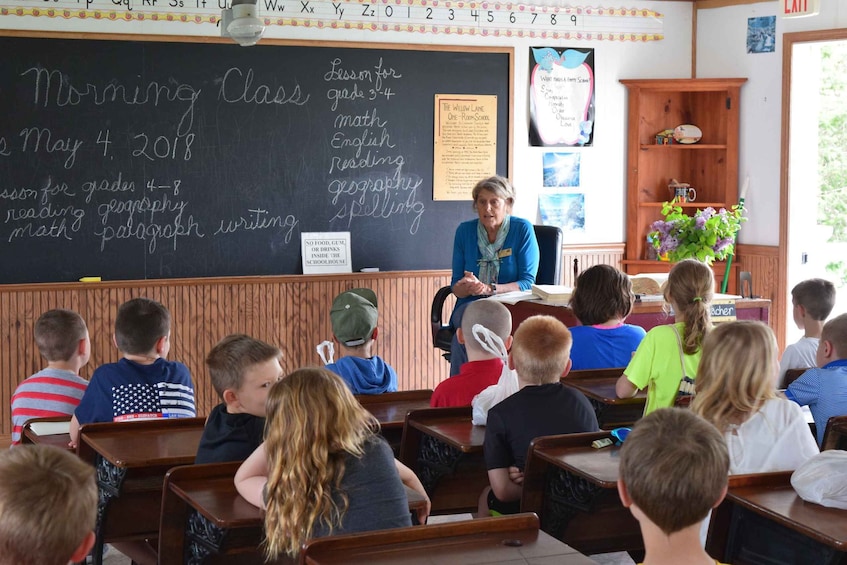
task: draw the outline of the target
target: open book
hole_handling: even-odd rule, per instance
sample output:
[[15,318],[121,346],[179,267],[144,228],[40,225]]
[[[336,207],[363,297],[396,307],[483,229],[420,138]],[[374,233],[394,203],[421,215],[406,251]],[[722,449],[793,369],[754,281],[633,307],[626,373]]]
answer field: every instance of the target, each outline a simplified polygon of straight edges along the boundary
[[570,301],[573,291],[572,287],[561,285],[539,285],[533,284],[531,288],[532,290],[532,294],[538,297],[545,302],[562,303],[567,303]]
[[628,275],[632,283],[632,290],[635,295],[657,295],[662,296],[663,290],[668,278],[668,273],[642,273],[644,274]]

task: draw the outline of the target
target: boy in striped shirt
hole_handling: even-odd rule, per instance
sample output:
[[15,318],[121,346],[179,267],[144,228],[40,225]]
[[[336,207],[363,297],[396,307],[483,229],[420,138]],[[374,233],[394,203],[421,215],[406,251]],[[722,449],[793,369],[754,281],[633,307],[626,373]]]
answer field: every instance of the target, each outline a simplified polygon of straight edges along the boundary
[[12,397],[11,410],[13,428],[12,433],[12,445],[20,444],[23,425],[30,419],[57,416],[72,415],[87,387],[88,381],[79,376],[79,370],[89,362],[91,346],[86,324],[77,312],[63,309],[54,309],[43,313],[36,322],[34,329],[34,338],[40,353],[47,361],[47,367],[31,376],[19,384]]

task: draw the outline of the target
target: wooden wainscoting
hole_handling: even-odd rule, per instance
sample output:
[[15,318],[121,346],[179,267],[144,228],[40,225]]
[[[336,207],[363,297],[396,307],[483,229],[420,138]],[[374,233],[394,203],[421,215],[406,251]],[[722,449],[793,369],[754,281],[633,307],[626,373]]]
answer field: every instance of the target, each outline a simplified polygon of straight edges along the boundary
[[751,245],[739,244],[736,250],[739,263],[739,271],[748,271],[752,274],[753,294],[772,301],[769,316],[769,324],[776,334],[780,352],[784,349],[787,312],[785,281],[786,274],[781,271],[779,264],[779,247],[771,246]]
[[415,271],[337,275],[224,278],[19,285],[0,285],[0,327],[2,331],[2,351],[0,355],[0,436],[10,433],[10,399],[18,383],[44,366],[33,340],[33,327],[40,314],[52,308],[66,308],[78,311],[87,322],[92,343],[92,359],[82,373],[87,379],[101,363],[117,361],[118,353],[111,341],[117,307],[130,298],[144,296],[160,301],[169,308],[172,316],[172,343],[169,358],[186,364],[193,374],[199,415],[206,415],[219,401],[210,384],[204,362],[205,356],[214,344],[229,333],[245,333],[279,346],[283,353],[282,365],[285,370],[321,363],[314,346],[332,337],[328,312],[333,297],[347,288],[372,287],[379,299],[380,331],[374,351],[397,369],[401,389],[433,388],[448,375],[449,366],[431,344],[429,314],[432,299],[438,288],[450,282],[450,271]]
[[625,243],[614,243],[612,244],[568,245],[563,246],[563,284],[567,286],[575,286],[574,261],[577,260],[577,268],[579,272],[598,264],[608,264],[620,269],[625,250]]

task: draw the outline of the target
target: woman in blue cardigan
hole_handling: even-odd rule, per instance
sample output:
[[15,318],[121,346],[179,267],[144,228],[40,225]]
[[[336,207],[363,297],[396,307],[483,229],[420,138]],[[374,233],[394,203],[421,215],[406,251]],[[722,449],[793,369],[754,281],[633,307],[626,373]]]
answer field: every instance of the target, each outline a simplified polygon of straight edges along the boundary
[[[514,189],[508,179],[498,176],[493,176],[477,183],[472,192],[474,210],[478,213],[478,218],[461,223],[455,233],[452,266],[452,291],[458,299],[450,321],[454,330],[461,327],[461,320],[465,307],[473,300],[502,293],[520,290],[529,290],[535,279],[539,262],[539,250],[533,226],[529,221],[510,215],[515,199]],[[454,333],[451,351],[451,376],[459,373],[461,365],[467,361],[467,354]]]

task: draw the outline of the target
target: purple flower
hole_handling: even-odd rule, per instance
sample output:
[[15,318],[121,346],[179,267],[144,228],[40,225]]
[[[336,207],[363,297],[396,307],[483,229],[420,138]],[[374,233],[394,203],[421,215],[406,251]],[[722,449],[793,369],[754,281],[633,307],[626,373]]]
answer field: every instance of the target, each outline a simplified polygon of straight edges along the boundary
[[713,250],[717,253],[724,251],[727,247],[733,243],[733,238],[720,238],[713,247]]
[[701,230],[705,229],[706,222],[706,218],[703,214],[698,214],[695,219],[695,225],[696,229]]

